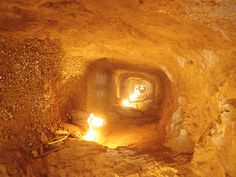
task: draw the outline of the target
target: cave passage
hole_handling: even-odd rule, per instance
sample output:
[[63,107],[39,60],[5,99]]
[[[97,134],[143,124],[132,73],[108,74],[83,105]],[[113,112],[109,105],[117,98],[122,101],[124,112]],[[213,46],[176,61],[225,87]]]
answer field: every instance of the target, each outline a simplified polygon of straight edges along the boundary
[[[119,62],[111,59],[98,59],[88,65],[88,69],[84,76],[86,79],[86,86],[83,93],[78,96],[78,100],[86,95],[86,99],[78,108],[74,107],[71,111],[69,110],[65,113],[70,113],[71,117],[71,121],[79,126],[83,126],[84,121],[78,121],[86,118],[86,113],[92,113],[103,118],[106,125],[99,131],[100,133],[99,137],[96,137],[96,142],[98,142],[109,147],[126,146],[135,146],[136,148],[147,149],[153,149],[158,147],[157,144],[161,145],[165,138],[165,124],[158,128],[158,125],[161,119],[165,119],[166,124],[171,117],[164,117],[164,112],[167,100],[169,100],[171,96],[171,83],[166,74],[162,70],[151,67],[131,64]],[[80,110],[82,106],[85,110]],[[92,136],[92,132],[90,130],[90,136]],[[144,130],[146,134],[143,133]]]
[[0,3],[0,177],[213,177],[236,177],[236,30],[235,15],[236,9],[236,0],[90,0],[7,0]]

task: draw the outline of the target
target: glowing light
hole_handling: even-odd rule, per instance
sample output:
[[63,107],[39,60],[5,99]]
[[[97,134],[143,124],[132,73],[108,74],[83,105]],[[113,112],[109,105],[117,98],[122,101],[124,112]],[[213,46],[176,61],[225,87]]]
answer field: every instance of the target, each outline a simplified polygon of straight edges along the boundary
[[104,124],[104,119],[103,119],[99,117],[95,117],[94,114],[91,113],[87,121],[87,123],[93,127],[102,127]]
[[85,136],[83,136],[83,139],[87,141],[95,141],[97,139],[98,135],[96,131],[92,129],[89,129],[89,130]]
[[146,87],[145,86],[141,84],[140,86],[139,84],[135,86],[135,92],[139,92],[140,93],[138,94],[143,93],[146,91]]
[[99,128],[103,126],[104,126],[105,121],[102,118],[94,116],[94,115],[95,114],[91,113],[88,118],[87,121],[87,122],[89,125],[89,129],[85,136],[81,137],[85,140],[88,141],[98,141],[99,137],[99,131],[95,128]]
[[122,106],[127,107],[131,107],[131,105],[128,99],[123,99],[122,102]]
[[129,100],[134,101],[135,101],[138,96],[138,94],[134,93],[133,93],[129,96]]
[[140,93],[140,92],[136,90],[136,91],[129,96],[129,100],[134,101],[139,97]]

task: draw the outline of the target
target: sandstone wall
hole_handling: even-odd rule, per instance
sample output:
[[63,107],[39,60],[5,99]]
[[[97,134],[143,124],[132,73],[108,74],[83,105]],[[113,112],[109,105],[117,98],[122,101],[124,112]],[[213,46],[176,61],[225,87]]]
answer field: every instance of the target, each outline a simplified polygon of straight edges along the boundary
[[[61,115],[65,110],[83,104],[84,84],[83,76],[89,62],[99,58],[109,58],[130,63],[161,68],[168,76],[172,83],[173,101],[170,107],[173,111],[170,119],[164,119],[168,122],[166,140],[166,145],[176,152],[193,152],[192,167],[199,176],[235,176],[235,150],[235,102],[236,96],[235,27],[235,11],[236,5],[234,1],[223,1],[219,0],[207,1],[154,1],[150,0],[124,1],[51,1],[41,0],[36,2],[32,1],[2,1],[0,9],[0,119],[0,141],[2,146],[9,145],[22,149],[26,151],[43,139],[51,137],[58,124],[62,119]],[[159,126],[166,125],[162,121]]]

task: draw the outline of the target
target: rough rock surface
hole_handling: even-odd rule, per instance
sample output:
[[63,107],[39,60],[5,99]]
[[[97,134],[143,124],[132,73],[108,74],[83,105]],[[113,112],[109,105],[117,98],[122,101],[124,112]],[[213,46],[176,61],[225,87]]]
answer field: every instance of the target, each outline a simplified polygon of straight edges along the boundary
[[[182,155],[168,153],[168,152],[156,154],[150,155],[143,153],[138,153],[126,147],[121,147],[117,149],[108,149],[93,143],[82,142],[77,140],[73,140],[66,143],[65,148],[55,153],[50,154],[46,158],[40,159],[34,163],[40,163],[45,165],[45,160],[48,165],[48,170],[45,174],[41,174],[42,176],[47,174],[49,176],[72,176],[89,176],[87,177],[94,176],[102,177],[104,176],[115,177],[156,176],[160,177],[169,176],[167,177],[176,176],[183,176],[187,173],[191,172],[188,165],[190,155]],[[37,168],[34,170],[42,170],[36,164]]]
[[[8,166],[0,165],[2,175],[7,177],[18,173],[19,176],[30,176],[41,177],[45,176],[52,177],[66,177],[64,176],[73,177],[77,176],[80,177],[93,177],[91,176],[102,177],[106,176],[109,177],[160,177],[196,176],[192,170],[190,164],[191,154],[180,154],[171,152],[167,150],[160,152],[156,152],[151,155],[144,152],[137,152],[127,147],[120,147],[116,149],[109,149],[106,147],[93,143],[86,142],[74,139],[66,142],[57,152],[53,152],[44,157],[42,157],[33,161],[24,161],[24,166],[22,162],[24,159],[18,158],[18,164],[12,160]],[[19,163],[23,166],[23,170]]]
[[[52,132],[56,129],[58,122],[62,121],[60,115],[64,110],[80,106],[83,102],[84,80],[83,76],[89,62],[99,58],[110,58],[124,62],[160,68],[166,72],[172,83],[172,101],[168,112],[157,126],[166,129],[165,145],[180,153],[193,152],[191,167],[196,175],[203,177],[208,176],[222,177],[227,176],[235,177],[236,171],[236,134],[235,104],[236,96],[236,64],[235,60],[236,24],[235,14],[236,4],[234,0],[174,0],[162,0],[158,1],[148,0],[113,0],[109,1],[95,0],[82,0],[60,1],[38,0],[16,1],[1,1],[0,16],[0,144],[9,147],[16,147],[17,151],[27,152],[29,148],[52,136]],[[0,156],[0,162],[16,164],[21,162],[13,162],[6,156]],[[6,166],[0,165],[0,175],[7,176]],[[3,155],[7,148],[1,148]],[[16,171],[12,170],[12,176],[16,175]]]

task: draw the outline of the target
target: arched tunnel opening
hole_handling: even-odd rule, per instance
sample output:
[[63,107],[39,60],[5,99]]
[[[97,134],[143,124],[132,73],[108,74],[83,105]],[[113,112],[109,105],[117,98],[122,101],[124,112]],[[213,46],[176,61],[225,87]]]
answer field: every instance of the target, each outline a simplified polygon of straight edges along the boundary
[[236,58],[235,12],[236,4],[234,0],[115,0],[26,0],[12,1],[1,1],[0,10],[0,177],[209,177],[236,177]]
[[[77,95],[76,95],[78,103],[81,100],[80,97],[84,97],[83,102],[78,104],[78,107],[73,106],[70,110],[63,111],[64,117],[69,118],[70,122],[84,128],[85,130],[88,123],[83,121],[90,113],[104,119],[104,126],[94,137],[90,137],[90,139],[107,146],[113,148],[120,146],[132,146],[141,149],[156,149],[164,144],[166,127],[170,118],[170,109],[165,109],[169,103],[172,98],[171,87],[171,82],[165,72],[158,68],[121,62],[113,59],[98,59],[88,64],[88,68],[83,77],[87,79],[86,80],[84,91]],[[71,104],[70,101],[66,104]]]

